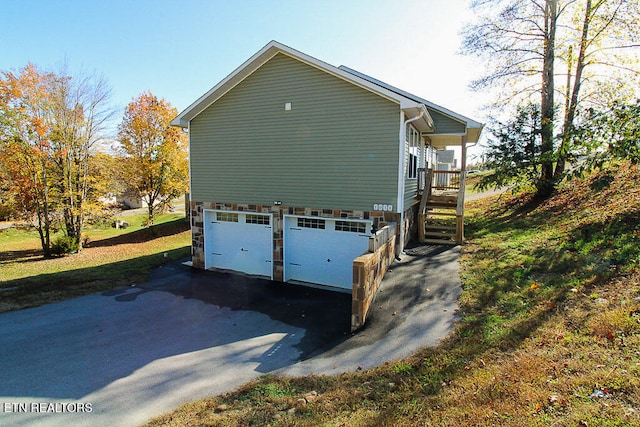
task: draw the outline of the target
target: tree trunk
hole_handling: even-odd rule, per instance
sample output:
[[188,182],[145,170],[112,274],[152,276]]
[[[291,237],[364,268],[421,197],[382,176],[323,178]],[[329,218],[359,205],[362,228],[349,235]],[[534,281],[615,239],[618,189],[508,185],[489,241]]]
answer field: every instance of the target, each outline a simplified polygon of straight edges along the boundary
[[148,204],[147,209],[148,207],[148,226],[152,226],[154,221],[154,206],[155,198],[154,198],[150,195],[148,195],[147,200]]
[[555,185],[553,178],[554,130],[554,71],[555,49],[555,40],[557,16],[557,0],[546,0],[545,9],[545,34],[543,58],[543,64],[541,100],[541,175],[537,187],[538,196],[547,197],[553,192]]
[[574,121],[577,108],[582,79],[582,75],[585,64],[584,64],[588,40],[589,26],[591,20],[592,6],[592,0],[587,0],[585,7],[585,14],[581,36],[579,53],[576,64],[576,69],[573,88],[570,97],[567,102],[567,106],[565,114],[565,119],[563,124],[562,139],[558,152],[558,160],[554,174],[554,178],[557,182],[563,177],[566,164],[566,160],[574,130]]
[[44,258],[51,258],[50,231],[50,227],[48,221],[44,217],[45,215],[38,209],[37,215],[38,221],[36,228],[38,232],[40,239]]
[[51,251],[50,228],[49,206],[48,177],[46,168],[47,166],[45,161],[41,161],[42,175],[42,187],[43,185],[42,193],[38,196],[41,200],[37,203],[43,206],[38,208],[38,230],[40,235],[43,252],[43,256],[50,259],[52,255]]

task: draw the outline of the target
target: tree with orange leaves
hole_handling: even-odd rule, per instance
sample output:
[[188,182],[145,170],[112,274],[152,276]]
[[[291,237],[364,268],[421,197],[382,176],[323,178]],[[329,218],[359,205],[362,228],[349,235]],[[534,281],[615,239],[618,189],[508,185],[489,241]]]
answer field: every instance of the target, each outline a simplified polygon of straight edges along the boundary
[[5,72],[0,80],[0,110],[2,114],[0,121],[0,149],[3,177],[23,216],[29,218],[36,218],[36,228],[39,234],[45,258],[51,256],[51,231],[54,207],[53,183],[52,179],[54,150],[49,136],[52,128],[52,117],[53,103],[48,89],[56,76],[48,73],[42,73],[30,63],[17,74]]
[[76,80],[64,73],[43,72],[30,63],[18,72],[3,72],[0,77],[0,173],[5,191],[14,198],[18,213],[26,219],[32,220],[39,234],[44,256],[49,258],[52,254],[51,234],[54,222],[61,221],[70,246],[77,250],[81,249],[81,236],[85,214],[85,205],[91,180],[89,174],[89,164],[111,112],[107,104],[109,90],[103,79],[83,76]]
[[144,92],[126,106],[123,120],[119,127],[118,139],[121,145],[123,157],[123,177],[131,190],[147,204],[149,225],[153,224],[154,212],[164,207],[168,202],[185,193],[188,181],[187,138],[180,129],[170,126],[170,122],[179,112],[166,100],[158,98],[150,92]]

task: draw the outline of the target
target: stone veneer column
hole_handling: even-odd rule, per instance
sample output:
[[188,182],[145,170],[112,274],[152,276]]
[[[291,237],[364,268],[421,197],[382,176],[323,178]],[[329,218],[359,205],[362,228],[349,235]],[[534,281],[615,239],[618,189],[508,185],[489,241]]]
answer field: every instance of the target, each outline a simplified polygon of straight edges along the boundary
[[196,268],[205,269],[204,239],[203,221],[204,219],[204,203],[191,201],[191,220],[192,242],[192,266]]

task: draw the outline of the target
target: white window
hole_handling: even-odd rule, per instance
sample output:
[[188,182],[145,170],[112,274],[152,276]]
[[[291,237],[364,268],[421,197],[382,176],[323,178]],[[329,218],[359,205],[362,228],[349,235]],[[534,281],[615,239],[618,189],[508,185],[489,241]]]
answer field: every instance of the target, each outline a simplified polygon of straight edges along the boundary
[[336,231],[342,231],[360,233],[362,234],[366,233],[367,224],[363,222],[345,221],[336,221],[335,228]]
[[406,143],[408,154],[407,178],[412,179],[416,179],[418,174],[418,168],[422,166],[420,161],[421,155],[421,138],[419,132],[412,126],[408,123],[406,131]]
[[217,221],[226,222],[238,222],[238,215],[237,213],[217,212],[216,217]]
[[325,229],[325,220],[312,218],[299,218],[298,217],[297,222],[298,227],[304,228],[321,229]]
[[246,217],[245,222],[250,224],[269,225],[270,225],[270,217],[265,215],[261,215],[247,214]]

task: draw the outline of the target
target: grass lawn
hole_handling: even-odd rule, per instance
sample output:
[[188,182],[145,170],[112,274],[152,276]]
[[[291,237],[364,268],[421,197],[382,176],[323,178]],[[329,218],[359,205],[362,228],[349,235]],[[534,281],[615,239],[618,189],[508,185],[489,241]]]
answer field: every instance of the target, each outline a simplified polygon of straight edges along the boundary
[[470,194],[474,194],[480,192],[480,190],[476,186],[482,178],[492,172],[476,172],[478,173],[468,174],[465,179],[465,194],[469,195]]
[[602,173],[583,180],[570,181],[553,197],[543,202],[524,195],[485,199],[470,204],[468,211],[467,244],[463,247],[462,266],[463,289],[460,298],[460,318],[453,333],[438,346],[423,348],[411,357],[373,369],[331,376],[282,377],[267,375],[230,393],[190,403],[151,422],[150,426],[184,426],[207,425],[238,426],[261,425],[294,426],[410,426],[421,425],[454,426],[640,426],[640,220],[640,172],[637,166],[626,165],[613,174]]
[[127,286],[144,281],[151,269],[163,264],[190,255],[190,233],[183,215],[167,214],[159,216],[152,228],[143,228],[145,215],[129,215],[121,217],[132,225],[126,229],[104,228],[88,228],[85,233],[89,243],[80,253],[46,260],[42,256],[39,238],[35,230],[14,228],[0,231],[0,312],[35,306],[76,296],[123,286]]

